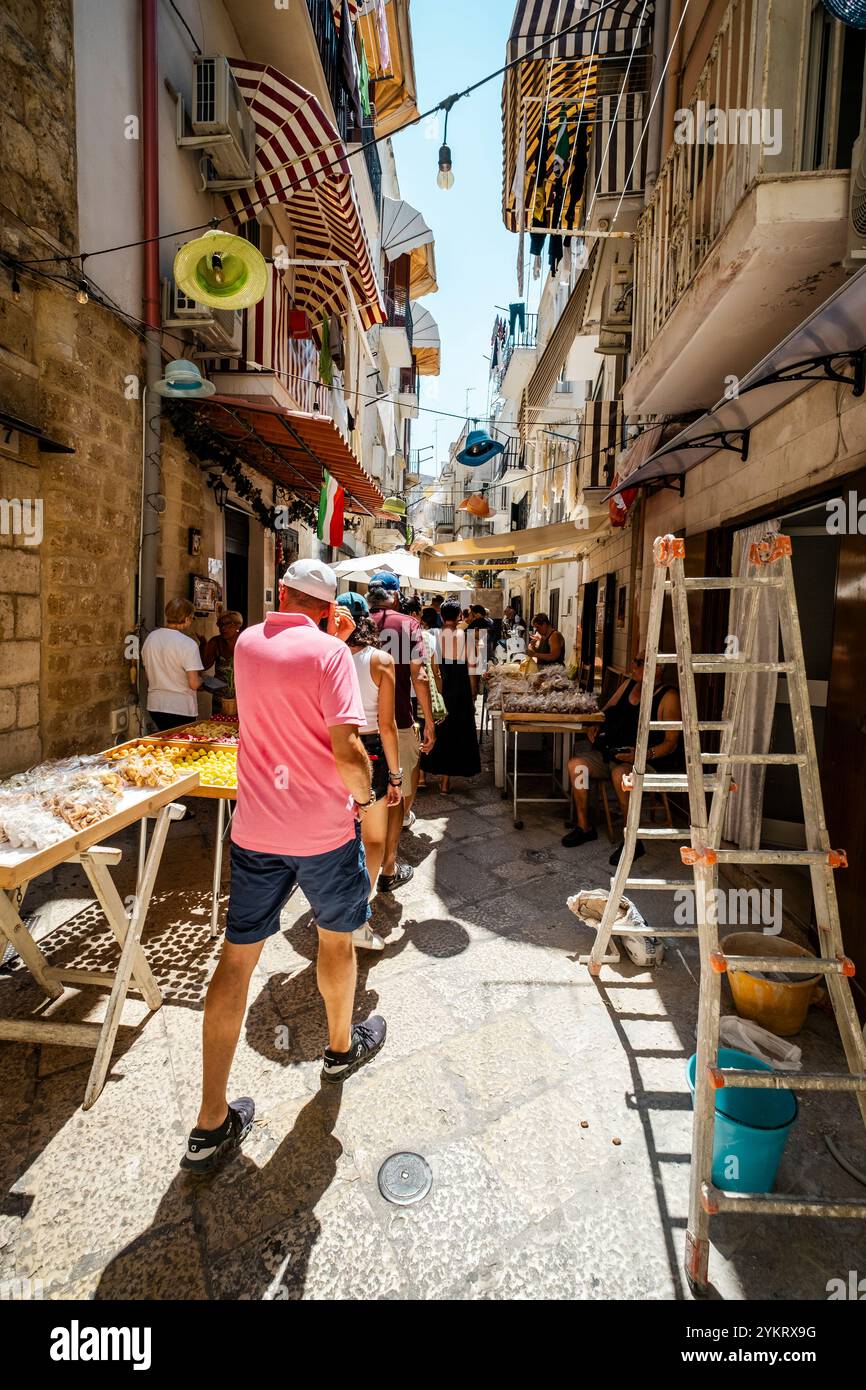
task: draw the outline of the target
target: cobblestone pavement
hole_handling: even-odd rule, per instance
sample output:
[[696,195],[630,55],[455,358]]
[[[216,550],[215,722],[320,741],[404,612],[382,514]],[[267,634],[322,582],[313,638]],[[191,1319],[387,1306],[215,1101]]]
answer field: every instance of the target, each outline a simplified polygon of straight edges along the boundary
[[[314,932],[305,900],[293,897],[253,981],[231,1089],[257,1099],[257,1122],[242,1154],[210,1180],[183,1177],[177,1165],[197,1109],[202,998],[217,954],[207,932],[214,806],[199,800],[193,820],[173,826],[145,938],[146,953],[167,997],[156,1015],[131,1001],[105,1090],[91,1112],[80,1110],[91,1056],[69,1048],[0,1044],[0,1281],[25,1279],[46,1297],[237,1299],[534,1299],[681,1298],[691,1112],[683,1070],[694,1043],[697,956],[692,943],[669,939],[666,961],[651,972],[628,964],[605,968],[600,985],[575,960],[592,935],[564,906],[569,893],[609,882],[607,839],[574,851],[561,848],[562,821],[535,808],[517,832],[488,774],[444,799],[431,789],[418,798],[419,822],[403,843],[415,877],[397,896],[377,901],[376,918],[389,940],[384,954],[360,956],[356,1018],[381,1011],[390,1026],[384,1052],[342,1088],[319,1089],[325,1016],[315,987]],[[711,1277],[721,1297],[825,1298],[827,1279],[866,1269],[863,1223],[725,1218],[714,1222]],[[866,1146],[853,1098],[806,1095],[780,1171],[778,1189],[862,1197],[862,1188],[828,1157],[821,1135],[830,1126],[860,1169],[866,1168]],[[104,968],[113,953],[80,870],[66,866],[35,886],[27,905],[53,961]],[[381,1161],[397,1149],[421,1152],[433,1167],[433,1189],[421,1204],[401,1209],[380,1197],[376,1180]],[[836,1068],[842,1063],[831,1021],[814,1008],[802,1038],[808,1065]],[[18,967],[0,973],[0,1012],[24,1014],[44,1001]],[[100,1002],[90,993],[70,995],[59,1008],[69,1020],[99,1018]],[[671,910],[655,893],[640,905],[662,932]],[[650,853],[640,868],[672,870],[672,848]],[[127,836],[119,884],[128,892],[135,849]]]

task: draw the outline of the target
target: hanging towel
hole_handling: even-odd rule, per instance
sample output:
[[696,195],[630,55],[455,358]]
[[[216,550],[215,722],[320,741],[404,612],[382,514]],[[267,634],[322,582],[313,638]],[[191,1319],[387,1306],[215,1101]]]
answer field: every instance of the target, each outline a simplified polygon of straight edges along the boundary
[[361,126],[361,109],[359,97],[359,77],[353,30],[347,0],[342,0],[340,32],[340,62],[345,87],[348,94],[355,125]]
[[371,115],[371,106],[369,92],[369,86],[370,76],[363,36],[360,41],[359,82],[359,94],[362,111],[369,119]]
[[392,64],[389,33],[385,5],[385,0],[375,0],[379,43],[380,66],[383,73],[390,73]]
[[319,372],[320,380],[329,387],[333,384],[333,365],[331,355],[329,322],[327,316],[322,312],[321,319],[321,342],[319,362]]
[[343,371],[345,366],[344,347],[344,341],[342,329],[342,320],[340,314],[335,314],[330,317],[329,328],[329,346],[331,359],[333,366]]

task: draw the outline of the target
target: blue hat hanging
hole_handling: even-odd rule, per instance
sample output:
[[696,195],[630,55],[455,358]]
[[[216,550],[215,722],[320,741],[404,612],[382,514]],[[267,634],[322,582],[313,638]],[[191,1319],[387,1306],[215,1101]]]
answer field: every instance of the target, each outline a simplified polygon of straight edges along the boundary
[[492,439],[486,430],[477,428],[469,432],[464,449],[456,456],[459,463],[469,467],[476,467],[481,466],[505,451],[505,446],[501,443]]
[[855,29],[866,29],[866,0],[824,0],[825,8],[836,18]]

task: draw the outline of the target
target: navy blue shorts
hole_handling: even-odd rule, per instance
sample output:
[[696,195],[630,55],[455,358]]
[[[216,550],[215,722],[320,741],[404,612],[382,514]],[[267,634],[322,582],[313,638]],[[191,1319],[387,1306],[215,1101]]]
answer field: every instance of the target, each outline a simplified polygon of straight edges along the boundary
[[353,931],[364,924],[371,914],[368,898],[370,887],[360,826],[356,823],[355,836],[337,849],[311,856],[294,856],[252,851],[231,842],[231,883],[225,939],[236,944],[257,943],[279,932],[281,911],[295,885],[299,886],[309,902],[318,926],[324,930],[344,933]]

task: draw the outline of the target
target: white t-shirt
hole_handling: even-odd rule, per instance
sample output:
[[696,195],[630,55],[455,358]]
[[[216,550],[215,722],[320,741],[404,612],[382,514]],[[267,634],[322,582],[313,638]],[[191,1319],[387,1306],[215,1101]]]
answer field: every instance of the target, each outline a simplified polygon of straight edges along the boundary
[[148,680],[147,708],[154,711],[195,717],[198,711],[197,694],[189,687],[187,672],[203,670],[198,644],[190,637],[175,629],[161,628],[151,633],[142,645],[141,654]]

